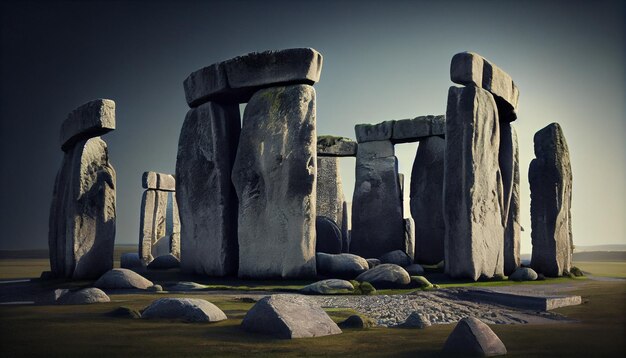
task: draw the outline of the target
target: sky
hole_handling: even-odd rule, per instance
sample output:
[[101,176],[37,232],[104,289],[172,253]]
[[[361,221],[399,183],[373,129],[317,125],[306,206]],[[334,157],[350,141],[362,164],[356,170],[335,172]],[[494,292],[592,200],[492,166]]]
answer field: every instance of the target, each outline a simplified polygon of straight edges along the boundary
[[[0,249],[46,248],[49,212],[54,180],[63,156],[58,141],[60,126],[69,111],[95,98],[111,98],[117,103],[117,129],[102,138],[108,143],[110,159],[117,172],[117,244],[137,244],[139,237],[139,213],[142,190],[140,179],[145,170],[174,173],[179,132],[187,110],[182,83],[192,71],[248,52],[311,46],[324,55],[321,80],[317,85],[317,133],[354,137],[354,125],[433,114],[445,114],[448,88],[453,85],[449,76],[450,61],[455,52],[476,51],[510,74],[520,89],[518,120],[514,122],[520,140],[522,252],[530,252],[530,193],[527,179],[528,167],[533,157],[533,133],[555,121],[561,124],[570,149],[573,175],[573,232],[575,245],[626,244],[626,114],[625,101],[626,10],[624,1],[441,1],[162,1],[2,2],[0,8]],[[417,144],[396,145],[400,171],[409,178]],[[354,187],[354,159],[342,159],[341,166],[344,189],[349,201]]]

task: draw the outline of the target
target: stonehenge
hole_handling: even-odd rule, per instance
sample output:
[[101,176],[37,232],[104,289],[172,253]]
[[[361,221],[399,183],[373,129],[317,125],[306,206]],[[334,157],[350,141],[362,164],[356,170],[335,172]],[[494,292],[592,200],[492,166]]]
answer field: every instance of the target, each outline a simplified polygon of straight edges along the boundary
[[116,222],[116,173],[109,161],[107,144],[99,136],[115,129],[115,102],[107,99],[99,99],[87,103],[70,112],[61,127],[60,146],[64,152],[63,161],[56,177],[50,210],[49,229],[48,240],[51,272],[53,277],[79,279],[94,279],[113,268],[113,256]]

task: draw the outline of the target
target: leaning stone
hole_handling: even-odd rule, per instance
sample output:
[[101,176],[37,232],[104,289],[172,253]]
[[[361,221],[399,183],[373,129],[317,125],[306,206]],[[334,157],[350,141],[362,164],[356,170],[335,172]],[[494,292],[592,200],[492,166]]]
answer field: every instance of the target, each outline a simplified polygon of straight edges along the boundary
[[301,289],[300,292],[306,294],[320,295],[341,294],[350,293],[354,290],[354,286],[349,281],[338,279],[327,279],[310,284]]
[[502,180],[498,162],[499,134],[498,116],[494,99],[490,93],[482,89],[474,87],[457,88],[452,86],[449,91],[446,119],[446,135],[443,212],[446,225],[445,244],[445,272],[453,278],[464,277],[476,280],[482,275],[489,278],[503,273],[503,254],[504,222],[502,212],[504,206]]
[[430,265],[438,263],[444,259],[445,226],[443,212],[444,156],[446,141],[439,137],[430,137],[420,141],[413,165],[410,187],[410,204],[411,214],[415,224],[415,261]]
[[509,277],[509,280],[516,281],[533,281],[537,280],[538,276],[538,275],[533,269],[525,267],[519,267],[521,268],[517,268]]
[[77,305],[99,303],[103,303],[110,302],[110,298],[106,293],[101,290],[97,288],[87,288],[72,292],[71,291],[64,294],[57,299],[56,303],[63,305]]
[[510,191],[507,214],[507,220],[505,228],[504,249],[504,271],[505,275],[509,275],[517,269],[521,265],[520,256],[521,228],[520,217],[520,209],[521,205],[520,190],[519,151],[517,135],[514,127],[509,125],[511,134],[512,160],[512,168]]
[[[169,243],[167,239],[162,241],[160,239],[166,235],[166,214],[168,198],[168,192],[150,189],[144,192],[142,198],[140,214],[140,232],[139,245],[141,257],[143,265],[148,265],[154,258],[165,251],[169,253]],[[167,247],[162,250],[158,250],[158,246],[156,246],[158,241],[161,241],[160,245],[165,244]]]
[[191,298],[163,298],[153,301],[142,313],[142,318],[147,319],[176,319],[188,322],[199,322],[206,323],[222,321],[228,319],[223,311],[213,304],[203,299]]
[[403,267],[411,265],[412,261],[408,255],[404,251],[400,250],[396,250],[383,254],[379,258],[382,264],[394,264]]
[[64,154],[63,164],[57,175],[50,210],[49,233],[49,247],[51,270],[54,277],[80,279],[95,279],[113,267],[113,257],[116,215],[116,174],[110,162],[106,143],[98,137],[78,142]]
[[373,258],[368,258],[370,259],[366,259],[366,260],[368,264],[369,269],[370,269],[377,266],[381,264],[381,261],[379,259]]
[[274,295],[265,297],[255,304],[248,312],[244,318],[241,325],[245,331],[272,335],[277,338],[286,339],[316,337],[338,334],[342,333],[339,327],[332,320],[321,307],[311,300],[303,296],[282,294],[284,295]]
[[554,277],[562,275],[564,271],[570,271],[573,247],[571,231],[571,216],[572,174],[568,147],[560,125],[556,123],[552,123],[536,133],[534,137],[534,149],[536,158],[531,161],[529,172],[529,179],[531,194],[532,253],[531,266],[535,271],[549,277]]
[[181,268],[184,272],[212,276],[222,276],[236,274],[238,252],[237,241],[237,197],[231,179],[231,172],[239,140],[240,126],[239,107],[235,104],[221,104],[210,102],[192,109],[188,112],[180,134],[176,167],[176,199],[180,220],[180,248]]
[[407,318],[400,326],[404,328],[414,328],[423,329],[427,327],[431,326],[431,323],[427,316],[418,312],[412,312]]
[[148,171],[150,172],[144,172],[142,176],[142,187],[146,189],[153,189],[165,191],[175,191],[176,182],[174,176],[170,174],[160,173],[154,172]]
[[452,81],[456,83],[468,86],[475,86],[489,91],[494,97],[498,105],[501,121],[514,121],[517,117],[515,111],[518,105],[519,91],[517,87],[509,75],[493,64],[476,53],[468,52],[463,52],[455,55],[452,60],[450,72]]
[[340,229],[334,221],[327,217],[323,216],[317,216],[316,221],[316,252],[321,252],[331,254],[340,254],[342,251],[342,238]]
[[248,102],[257,91],[266,87],[275,87],[290,84],[303,84],[312,85],[319,80],[322,66],[322,54],[311,48],[295,48],[278,51],[267,51],[259,53],[252,53],[208,66],[190,74],[184,82],[186,100],[190,107],[195,107],[206,102],[216,100],[221,102],[242,103]]
[[361,257],[351,254],[335,254],[317,253],[316,256],[317,266],[317,270],[319,274],[327,277],[351,279],[355,277],[369,269],[368,262]]
[[394,144],[414,142],[423,140],[433,136],[445,137],[445,116],[441,115],[429,115],[425,116],[421,116],[411,119],[397,120],[393,121],[393,131],[391,140]]
[[78,142],[103,135],[115,129],[115,102],[107,99],[99,99],[86,103],[70,112],[61,127],[60,142],[62,150],[67,152]]
[[328,157],[317,157],[317,173],[316,196],[316,214],[318,217],[323,216],[329,218],[340,228],[344,226],[343,218],[344,210],[343,204],[345,201],[341,176],[339,170],[339,159]]
[[160,270],[171,269],[180,267],[180,261],[176,257],[171,254],[166,255],[158,256],[149,264],[148,264],[147,268],[153,270]]
[[316,179],[315,90],[309,85],[294,85],[283,87],[274,87],[257,91],[246,106],[239,145],[233,169],[233,180],[239,199],[238,237],[239,241],[239,276],[251,278],[297,278],[314,277],[316,273],[315,255]]
[[459,321],[454,329],[447,339],[444,346],[443,353],[447,354],[481,356],[484,357],[501,355],[505,355],[507,351],[503,343],[493,331],[486,324],[475,318],[469,317]]
[[126,269],[117,268],[109,271],[100,277],[94,284],[95,287],[102,289],[146,289],[154,284],[140,275],[130,270]]
[[415,226],[413,218],[404,218],[404,226],[405,242],[404,251],[413,263],[415,256]]
[[368,282],[378,289],[383,288],[391,288],[400,287],[408,285],[411,281],[409,274],[400,266],[393,264],[381,264],[359,275],[356,280],[360,282]]
[[404,268],[409,274],[411,276],[420,276],[424,274],[424,270],[422,266],[418,264],[412,264],[405,267]]
[[356,156],[357,150],[357,142],[351,139],[343,137],[326,135],[322,136],[317,136],[317,153],[318,157],[352,157]]
[[140,267],[142,267],[142,263],[137,253],[125,253],[121,255],[120,263],[120,267],[122,268],[129,269]]
[[344,321],[339,323],[338,326],[342,329],[350,328],[357,329],[364,329],[373,327],[377,324],[370,318],[359,315],[351,315]]

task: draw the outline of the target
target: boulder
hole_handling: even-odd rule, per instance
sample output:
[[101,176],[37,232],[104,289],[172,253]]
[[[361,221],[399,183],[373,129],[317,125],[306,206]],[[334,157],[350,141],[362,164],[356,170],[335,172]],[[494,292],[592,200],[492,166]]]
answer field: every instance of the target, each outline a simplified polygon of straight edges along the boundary
[[175,186],[176,181],[173,175],[169,174],[148,171],[143,173],[142,178],[142,187],[145,189],[153,189],[165,191],[175,191]]
[[317,268],[317,272],[321,275],[329,277],[351,279],[368,270],[369,266],[367,261],[361,257],[351,254],[336,254],[316,253]]
[[167,287],[168,291],[189,291],[205,289],[209,286],[205,285],[204,285],[193,282],[178,282],[172,286]]
[[239,200],[238,238],[239,242],[239,276],[249,278],[303,278],[316,276],[315,251],[316,186],[316,145],[315,90],[309,85],[294,85],[282,87],[274,87],[260,90],[254,94],[246,106],[240,140],[232,173],[235,187]]
[[237,197],[230,177],[239,139],[240,127],[239,109],[237,104],[221,104],[209,102],[192,109],[188,112],[182,127],[178,144],[178,152],[176,164],[176,198],[180,219],[180,248],[181,268],[184,272],[212,276],[234,275],[237,270],[238,247],[237,240]]
[[[507,208],[507,220],[505,228],[504,249],[504,274],[509,275],[517,269],[521,264],[520,253],[521,229],[520,206],[521,208],[520,187],[519,154],[517,135],[514,127],[509,124],[508,127],[510,133],[512,154],[508,157],[512,159],[511,172],[511,181],[509,199]],[[500,128],[507,128],[505,125]],[[501,146],[501,154],[502,152],[502,144]]]
[[316,221],[316,252],[320,252],[332,254],[340,254],[342,251],[342,238],[340,229],[332,219],[324,216],[317,216]]
[[378,289],[383,288],[394,288],[408,285],[411,281],[409,274],[400,266],[393,264],[381,264],[359,275],[356,280],[360,282],[368,282]]
[[125,253],[121,255],[120,262],[120,267],[122,268],[129,269],[142,267],[142,263],[139,257],[138,253]]
[[142,318],[147,319],[173,319],[182,320],[188,322],[201,322],[205,323],[226,320],[227,318],[223,311],[213,304],[203,299],[191,298],[162,298],[154,301],[142,312]]
[[126,318],[136,319],[141,318],[141,313],[138,311],[134,309],[127,307],[122,307],[124,306],[116,308],[112,311],[108,312],[107,315],[111,317]]
[[107,272],[98,279],[94,284],[95,287],[102,289],[146,289],[154,284],[140,275],[128,269],[116,268]]
[[444,166],[444,189],[443,210],[446,229],[445,238],[445,272],[453,278],[463,277],[477,280],[481,275],[489,278],[503,273],[503,262],[504,220],[503,216],[504,200],[502,181],[498,160],[499,138],[499,128],[497,108],[492,95],[483,89],[472,87],[459,88],[451,87],[449,91],[446,118],[446,142]]
[[454,329],[448,337],[444,345],[443,353],[450,354],[468,356],[480,356],[485,357],[492,356],[505,355],[507,352],[506,348],[499,338],[486,324],[475,318],[470,317],[462,319],[458,322]]
[[91,138],[100,136],[114,130],[116,125],[115,118],[115,102],[108,99],[97,99],[82,105],[68,114],[61,127],[60,140],[61,147],[63,151],[67,152],[77,143]]
[[[144,192],[142,198],[140,214],[140,234],[139,243],[141,258],[143,265],[148,265],[157,255],[170,252],[169,240],[159,240],[166,235],[166,215],[168,200],[168,192],[150,189]],[[158,240],[161,246],[165,245],[165,248],[156,247]]]
[[413,275],[409,278],[411,278],[411,284],[415,286],[416,287],[428,289],[435,287],[430,281],[423,276],[417,275]]
[[538,276],[538,275],[532,268],[524,267],[519,267],[509,276],[509,280],[516,281],[532,281],[537,280]]
[[103,303],[110,302],[110,298],[106,293],[101,290],[97,288],[87,288],[76,291],[70,291],[63,294],[56,300],[56,304],[69,305],[79,305],[84,304]]
[[107,145],[102,139],[97,137],[77,142],[65,152],[62,165],[57,175],[50,209],[49,232],[48,238],[50,260],[52,275],[59,278],[86,279],[95,279],[112,268],[116,217],[116,174],[109,161]]
[[536,271],[548,277],[554,277],[562,275],[564,271],[569,271],[571,266],[573,246],[571,228],[572,174],[568,147],[560,125],[556,123],[552,123],[536,133],[534,137],[534,149],[536,158],[531,161],[529,172],[529,179],[531,194],[532,255],[531,260],[531,267]]
[[445,228],[443,213],[444,156],[446,140],[435,136],[426,138],[420,141],[413,164],[410,187],[410,205],[411,215],[415,224],[415,261],[430,265],[438,263],[444,259],[444,250]]
[[319,80],[322,66],[322,54],[311,48],[295,48],[278,51],[267,51],[259,53],[251,53],[205,67],[190,74],[184,82],[186,100],[190,107],[195,107],[203,103],[215,100],[220,102],[245,103],[258,91],[267,87],[275,87],[290,84],[303,84],[312,85]]
[[[324,216],[332,220],[339,228],[343,228],[344,224],[344,205],[345,199],[343,191],[343,187],[339,170],[339,159],[330,157],[317,157],[317,164],[316,204],[316,216]],[[343,231],[340,231],[341,237],[343,237]]]
[[354,290],[354,286],[349,281],[338,279],[327,279],[310,284],[301,289],[300,292],[306,294],[316,294],[320,295],[339,294],[350,293]]
[[409,274],[411,276],[420,276],[424,274],[424,269],[421,265],[417,264],[412,264],[405,267],[404,268]]
[[423,140],[433,136],[438,136],[443,137],[445,134],[445,115],[428,115],[426,116],[421,116],[411,119],[397,120],[393,121],[393,128],[391,140],[394,144],[414,142]]
[[368,258],[370,259],[366,259],[366,260],[368,264],[369,269],[370,269],[377,266],[381,264],[381,261],[379,259],[373,258]]
[[519,91],[517,87],[510,76],[492,63],[476,53],[468,52],[464,52],[454,55],[451,64],[450,72],[452,82],[468,86],[475,86],[489,91],[495,98],[499,108],[501,120],[512,121],[516,119],[515,111],[518,105]]
[[408,255],[404,251],[400,250],[396,250],[384,254],[379,257],[380,262],[383,264],[394,264],[403,267],[411,265],[412,261]]
[[427,316],[418,312],[412,312],[407,318],[400,326],[406,328],[414,328],[423,329],[431,325],[431,323]]
[[265,297],[256,303],[246,314],[241,324],[243,329],[249,332],[259,333],[271,335],[277,338],[286,339],[315,337],[338,334],[342,333],[340,329],[326,313],[322,308],[313,301],[303,296],[295,295],[274,295]]
[[342,329],[350,328],[357,329],[364,329],[373,327],[377,324],[371,319],[360,315],[351,315],[345,320],[339,323],[338,326]]
[[149,264],[148,264],[147,268],[153,270],[160,270],[176,268],[180,267],[180,261],[176,257],[171,254],[160,256],[156,258]]
[[360,143],[375,141],[389,141],[392,137],[394,121],[387,121],[376,124],[357,124],[355,127],[355,132],[357,141],[360,145]]
[[357,143],[353,140],[348,138],[328,135],[322,136],[317,136],[317,153],[318,157],[352,157],[356,156],[357,150]]
[[147,288],[147,291],[154,292],[162,292],[164,291],[162,286],[157,284],[155,284]]

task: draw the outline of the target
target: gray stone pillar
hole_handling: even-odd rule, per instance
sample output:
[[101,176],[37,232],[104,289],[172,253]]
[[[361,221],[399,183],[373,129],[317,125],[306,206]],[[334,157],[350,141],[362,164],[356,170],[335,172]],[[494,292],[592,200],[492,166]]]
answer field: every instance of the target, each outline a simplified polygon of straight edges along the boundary
[[342,183],[339,171],[339,158],[335,157],[327,157],[317,156],[317,184],[316,215],[328,217],[334,221],[340,229],[343,227],[343,206],[345,199],[343,191]]
[[571,267],[572,253],[571,216],[572,175],[568,147],[559,123],[553,123],[534,134],[534,149],[536,158],[531,161],[529,172],[529,180],[531,192],[532,255],[531,266],[538,272],[548,276],[554,277],[562,275],[564,271],[569,271]]
[[507,222],[505,228],[504,251],[504,271],[505,275],[509,275],[515,271],[521,265],[520,256],[521,228],[520,209],[521,202],[520,193],[519,151],[517,136],[514,126],[509,125],[511,135],[512,153],[512,174],[510,198],[508,208]]

